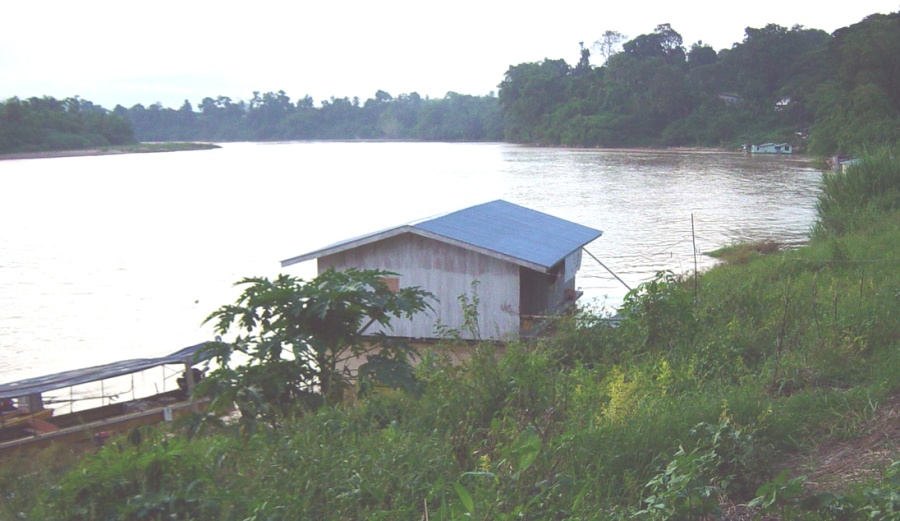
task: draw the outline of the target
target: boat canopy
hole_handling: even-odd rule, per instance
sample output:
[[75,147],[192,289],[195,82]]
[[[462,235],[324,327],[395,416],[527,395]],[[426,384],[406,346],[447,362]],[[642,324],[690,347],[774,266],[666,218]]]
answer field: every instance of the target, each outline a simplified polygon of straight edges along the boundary
[[186,364],[193,365],[211,358],[211,355],[198,353],[207,344],[205,342],[184,348],[169,355],[157,358],[145,358],[125,360],[87,368],[79,369],[8,383],[0,384],[0,399],[16,398],[107,379],[128,374],[132,374],[163,365],[176,364]]

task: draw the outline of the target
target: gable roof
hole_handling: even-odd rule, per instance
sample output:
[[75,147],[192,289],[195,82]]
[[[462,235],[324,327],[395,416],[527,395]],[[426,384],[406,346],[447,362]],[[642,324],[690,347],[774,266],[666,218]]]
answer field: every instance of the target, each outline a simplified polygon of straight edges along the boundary
[[502,200],[497,200],[446,214],[404,224],[343,241],[281,262],[282,267],[333,254],[405,233],[411,233],[454,245],[539,271],[546,271],[568,255],[602,235],[601,231]]

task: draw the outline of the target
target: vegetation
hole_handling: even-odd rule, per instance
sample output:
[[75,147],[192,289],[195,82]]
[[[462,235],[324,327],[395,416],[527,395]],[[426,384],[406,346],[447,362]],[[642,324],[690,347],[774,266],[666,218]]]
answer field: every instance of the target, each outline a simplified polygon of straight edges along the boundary
[[282,274],[273,281],[263,278],[247,278],[237,284],[246,287],[234,305],[224,305],[206,319],[215,322],[215,332],[224,336],[235,328],[241,333],[231,342],[218,341],[209,343],[204,349],[216,362],[216,370],[201,382],[199,391],[212,397],[211,409],[214,418],[237,405],[244,426],[253,427],[258,419],[266,419],[273,425],[299,404],[315,409],[329,398],[340,401],[340,392],[347,386],[350,373],[346,366],[349,360],[368,356],[369,360],[359,368],[362,373],[377,376],[387,374],[394,377],[381,379],[411,386],[411,370],[408,364],[409,347],[388,340],[383,332],[374,338],[363,335],[373,325],[389,328],[391,317],[409,317],[428,308],[427,300],[433,295],[414,286],[392,291],[382,278],[396,274],[377,270],[349,270],[338,272],[332,269],[307,282]]
[[357,98],[332,98],[315,107],[312,99],[307,96],[294,103],[284,91],[262,93],[254,92],[250,102],[234,101],[224,96],[203,98],[197,113],[187,99],[180,109],[165,108],[158,103],[145,107],[139,104],[127,109],[118,105],[113,112],[130,120],[139,139],[145,141],[188,140],[223,141],[318,140],[325,139],[370,140],[468,141],[498,141],[502,139],[501,121],[496,96],[477,97],[450,92],[443,99],[424,99],[415,92],[394,97],[383,91],[376,92],[375,97],[362,102]]
[[[5,460],[0,473],[0,517],[26,519],[601,519],[787,519],[832,520],[897,519],[900,508],[896,415],[900,412],[900,224],[896,163],[885,163],[897,150],[875,150],[840,177],[826,173],[817,235],[807,248],[750,255],[739,264],[724,264],[701,275],[697,285],[665,273],[629,294],[617,327],[588,310],[559,320],[554,335],[528,343],[512,343],[500,354],[492,344],[477,345],[462,364],[450,364],[440,346],[423,353],[415,371],[417,392],[361,385],[359,397],[332,401],[316,410],[280,401],[271,418],[250,431],[239,424],[215,427],[191,437],[159,430],[137,430],[74,463],[36,468],[31,458]],[[356,331],[361,312],[332,273],[326,285],[249,279],[242,299],[213,313],[223,329],[235,319],[251,334],[236,341],[253,358],[280,365],[262,352],[300,345],[297,359],[335,331]],[[856,479],[808,482],[804,476],[816,473],[817,448],[856,443],[869,456]],[[308,375],[312,364],[300,364],[295,372],[267,371],[250,377],[252,362],[234,376],[262,390],[272,383],[290,386],[297,375]],[[326,309],[352,311],[337,329],[313,327],[319,303]],[[882,184],[861,183],[860,177],[886,180]],[[365,276],[369,288],[379,292],[376,280]]]
[[710,252],[706,252],[705,255],[722,260],[730,264],[746,264],[755,255],[766,255],[779,251],[780,246],[777,242],[770,240],[748,243],[738,243],[723,247]]
[[112,145],[126,145],[136,143],[128,120],[78,97],[59,100],[49,97],[38,98],[34,97],[26,100],[12,98],[0,104],[0,154],[8,153],[37,152],[51,150],[74,150],[104,147]]
[[862,152],[862,145],[894,144],[900,137],[900,12],[887,15],[876,15],[829,35],[822,31],[795,26],[790,29],[769,23],[765,28],[746,28],[744,41],[717,52],[700,40],[686,49],[679,33],[666,23],[629,41],[616,31],[607,31],[594,45],[605,61],[599,68],[590,64],[590,49],[582,47],[582,58],[575,66],[553,59],[510,66],[498,91],[507,141],[572,146],[739,146],[745,143],[786,142],[819,155]]

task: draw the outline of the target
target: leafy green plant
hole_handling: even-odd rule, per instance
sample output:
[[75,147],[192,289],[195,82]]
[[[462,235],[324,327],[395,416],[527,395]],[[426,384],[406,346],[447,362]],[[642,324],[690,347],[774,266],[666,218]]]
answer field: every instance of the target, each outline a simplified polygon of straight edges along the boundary
[[634,518],[652,520],[685,520],[702,519],[719,511],[718,500],[721,489],[713,484],[709,477],[717,460],[715,452],[687,452],[682,447],[664,469],[647,483],[646,487],[650,494],[644,501],[646,508],[635,513]]
[[634,336],[630,339],[638,342],[643,348],[651,350],[664,350],[672,348],[686,340],[687,336],[694,330],[695,322],[693,298],[689,290],[680,283],[672,271],[659,271],[651,281],[642,284],[626,294],[621,311],[624,318],[620,327]]
[[777,511],[780,515],[780,520],[787,521],[793,518],[796,506],[803,491],[803,483],[807,477],[803,476],[789,478],[789,472],[786,468],[776,478],[762,485],[756,492],[756,496],[747,506],[752,507],[759,507],[762,512],[766,513]]
[[238,334],[232,342],[211,342],[204,349],[216,362],[216,369],[198,385],[198,392],[211,395],[213,410],[220,411],[236,403],[244,421],[250,422],[262,417],[273,423],[298,402],[314,407],[323,400],[340,400],[339,391],[348,384],[349,375],[338,370],[348,359],[375,353],[380,355],[377,366],[367,373],[375,377],[388,371],[383,367],[390,362],[405,364],[409,350],[407,346],[387,341],[384,335],[364,336],[367,329],[375,323],[387,328],[394,317],[409,317],[430,307],[427,301],[433,295],[416,287],[407,287],[393,293],[382,278],[396,274],[378,270],[349,270],[341,272],[332,269],[307,282],[282,274],[274,280],[263,278],[246,278],[236,284],[245,288],[235,304],[223,306],[209,316],[207,322],[214,321],[216,333],[224,336],[236,328]]

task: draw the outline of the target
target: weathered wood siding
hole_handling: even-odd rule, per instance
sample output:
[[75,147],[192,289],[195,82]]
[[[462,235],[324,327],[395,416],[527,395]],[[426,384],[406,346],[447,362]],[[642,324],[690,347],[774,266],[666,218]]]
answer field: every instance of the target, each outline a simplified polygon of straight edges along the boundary
[[520,278],[518,266],[469,250],[408,233],[317,259],[320,274],[331,267],[339,270],[348,268],[388,270],[400,274],[400,287],[418,286],[433,293],[440,302],[432,302],[433,312],[419,314],[411,320],[393,320],[391,331],[385,331],[389,335],[416,338],[435,338],[435,324],[439,323],[459,329],[463,324],[463,312],[457,297],[470,294],[472,281],[478,279],[479,315],[480,335],[482,339],[507,340],[517,338],[519,331]]

